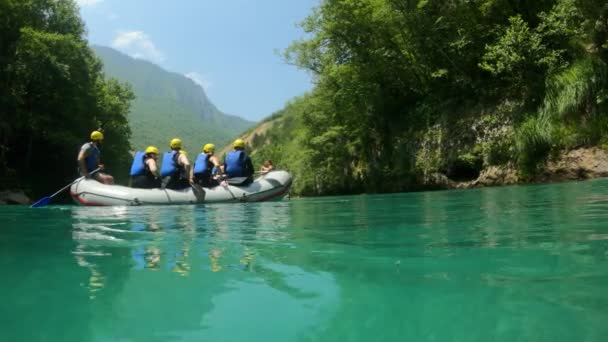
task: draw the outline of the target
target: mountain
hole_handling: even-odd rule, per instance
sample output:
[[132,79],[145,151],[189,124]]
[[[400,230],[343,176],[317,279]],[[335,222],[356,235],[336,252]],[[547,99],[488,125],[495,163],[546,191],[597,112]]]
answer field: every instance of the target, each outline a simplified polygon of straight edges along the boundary
[[183,75],[167,71],[152,63],[131,57],[111,48],[100,46],[92,47],[103,63],[103,68],[106,75],[131,84],[136,97],[133,102],[129,118],[132,131],[131,144],[133,149],[140,150],[151,144],[163,150],[168,149],[169,141],[175,137],[181,138],[185,148],[192,155],[199,152],[204,144],[210,142],[222,147],[254,123],[238,117],[222,113],[208,98],[200,85]]

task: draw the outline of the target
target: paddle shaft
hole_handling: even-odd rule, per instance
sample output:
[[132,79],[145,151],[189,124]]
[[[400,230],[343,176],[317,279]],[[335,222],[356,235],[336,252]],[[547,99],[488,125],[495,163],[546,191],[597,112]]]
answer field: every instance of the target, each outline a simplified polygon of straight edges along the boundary
[[[78,178],[69,184],[59,190],[50,196],[48,197],[51,198],[55,196],[63,191],[75,183],[80,181],[85,178],[85,176],[81,176],[83,177]],[[99,171],[100,169],[101,168],[97,168],[89,173],[89,175],[91,175]]]

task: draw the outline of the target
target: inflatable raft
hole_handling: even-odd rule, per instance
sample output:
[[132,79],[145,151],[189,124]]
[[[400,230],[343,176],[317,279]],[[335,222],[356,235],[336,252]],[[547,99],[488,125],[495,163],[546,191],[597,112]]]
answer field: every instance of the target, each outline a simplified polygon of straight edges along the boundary
[[256,202],[280,199],[286,194],[292,183],[292,176],[287,171],[273,171],[256,179],[248,186],[222,185],[211,188],[196,186],[181,190],[159,189],[139,189],[116,185],[106,185],[90,179],[84,179],[73,184],[70,188],[71,195],[77,204],[88,206],[124,206],[147,205],[162,205],[231,202]]

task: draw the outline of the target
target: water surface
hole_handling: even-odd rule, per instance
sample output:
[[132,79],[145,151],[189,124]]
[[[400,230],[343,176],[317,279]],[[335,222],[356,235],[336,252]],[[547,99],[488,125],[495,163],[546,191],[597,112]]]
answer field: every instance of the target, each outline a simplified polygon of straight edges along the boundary
[[608,180],[459,191],[304,199],[256,204],[221,204],[200,206],[91,208],[70,206],[51,206],[43,208],[0,207],[0,341],[59,341],[608,341]]

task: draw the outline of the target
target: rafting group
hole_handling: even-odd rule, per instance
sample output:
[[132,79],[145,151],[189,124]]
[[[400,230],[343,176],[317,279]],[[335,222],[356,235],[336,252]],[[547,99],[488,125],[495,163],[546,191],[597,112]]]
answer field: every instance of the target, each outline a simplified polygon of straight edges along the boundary
[[[170,150],[164,153],[162,157],[162,163],[158,161],[160,156],[159,149],[154,146],[149,146],[143,151],[135,152],[130,171],[131,180],[130,186],[134,188],[151,189],[156,188],[178,190],[189,188],[194,184],[209,188],[219,185],[224,179],[243,179],[239,184],[245,186],[253,182],[254,169],[250,158],[245,152],[245,142],[241,139],[236,139],[233,143],[233,150],[228,152],[223,163],[219,163],[219,159],[215,154],[215,145],[209,142],[203,146],[202,151],[196,158],[194,164],[191,164],[186,151],[182,149],[182,141],[178,138],[173,138],[169,144]],[[104,167],[100,162],[100,148],[105,135],[97,129],[90,134],[90,141],[82,145],[77,158],[79,172],[83,177],[94,179],[103,184],[114,184],[114,178],[109,174],[102,172]],[[265,174],[273,169],[272,164],[268,159],[261,168],[261,173]]]

